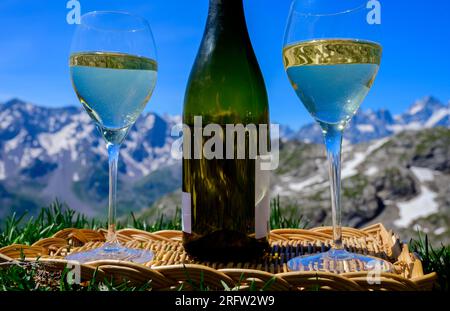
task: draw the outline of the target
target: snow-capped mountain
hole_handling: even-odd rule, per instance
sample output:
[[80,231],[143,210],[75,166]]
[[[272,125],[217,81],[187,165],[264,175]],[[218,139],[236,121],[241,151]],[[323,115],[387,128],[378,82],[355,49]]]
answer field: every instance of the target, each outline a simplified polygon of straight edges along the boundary
[[448,126],[449,106],[445,107],[440,101],[430,95],[424,98],[415,102],[405,114],[401,115],[396,118],[398,123],[405,125],[421,127],[432,127],[438,125]]
[[[430,95],[422,99],[418,100],[403,114],[392,116],[388,110],[382,109],[376,111],[370,110],[359,110],[350,123],[349,127],[345,133],[345,139],[354,144],[369,141],[375,139],[386,137],[405,130],[417,130],[439,126],[450,127],[450,102],[446,105]],[[315,123],[311,123],[302,127],[296,134],[290,136],[302,141],[320,143],[322,142],[322,133],[319,126]]]
[[[31,209],[40,204],[45,204],[57,197],[89,215],[93,215],[104,208],[108,185],[105,179],[107,172],[107,161],[105,145],[93,123],[85,112],[80,108],[71,107],[61,108],[46,108],[33,105],[16,99],[0,104],[0,204],[0,217],[6,206],[12,208],[19,206],[23,209]],[[141,197],[136,197],[136,187],[143,187],[139,183],[157,170],[179,164],[170,156],[172,142],[175,138],[170,136],[171,127],[178,121],[176,117],[161,117],[151,112],[140,117],[130,131],[120,153],[121,158],[119,167],[121,186],[121,193],[131,192],[134,196],[126,198],[131,202],[135,202],[144,206],[151,204],[153,199],[179,185],[168,177],[160,193],[143,193]]]

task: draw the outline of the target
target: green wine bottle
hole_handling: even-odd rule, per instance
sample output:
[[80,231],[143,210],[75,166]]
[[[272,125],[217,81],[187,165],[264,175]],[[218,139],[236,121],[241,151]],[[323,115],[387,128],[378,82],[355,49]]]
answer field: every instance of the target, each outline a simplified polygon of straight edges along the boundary
[[[255,56],[247,30],[242,0],[210,0],[207,23],[199,51],[190,75],[185,95],[183,118],[183,123],[190,129],[190,133],[184,133],[183,146],[184,150],[183,165],[182,200],[183,244],[189,254],[200,259],[222,261],[236,261],[251,260],[261,256],[268,247],[269,189],[269,172],[261,169],[260,163],[262,152],[260,146],[263,140],[270,146],[268,99],[263,78]],[[222,146],[215,147],[223,150],[223,158],[196,157],[193,150],[196,143],[205,147],[209,137],[199,136],[202,130],[210,124],[216,124],[222,131],[218,137]],[[250,130],[246,132],[244,144],[238,144],[237,135],[231,135],[226,131],[227,125],[241,125],[247,129],[255,124],[257,140]],[[256,142],[257,157],[250,156],[251,144]],[[245,147],[245,157],[236,156],[239,148]],[[226,150],[228,139],[231,143],[232,151]],[[197,117],[201,117],[201,125],[194,124]],[[226,157],[225,152],[229,152],[233,157]],[[261,130],[265,125],[267,130]]]

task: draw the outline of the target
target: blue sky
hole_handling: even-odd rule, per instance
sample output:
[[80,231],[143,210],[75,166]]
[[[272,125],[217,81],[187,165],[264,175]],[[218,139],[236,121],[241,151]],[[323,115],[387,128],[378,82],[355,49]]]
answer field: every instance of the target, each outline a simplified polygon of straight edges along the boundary
[[[382,7],[382,28],[381,41],[384,48],[382,65],[374,86],[363,104],[363,109],[387,108],[394,113],[401,113],[416,99],[432,94],[446,103],[450,98],[450,1],[444,0],[425,1],[415,0],[380,0]],[[67,59],[74,26],[66,24],[66,0],[0,0],[0,101],[18,97],[40,105],[51,106],[79,105],[71,86],[68,72]],[[94,10],[125,10],[146,17],[152,26],[158,50],[159,73],[157,87],[147,109],[159,113],[181,114],[184,92],[189,73],[201,39],[207,14],[208,0],[80,0],[83,13]],[[246,17],[253,46],[265,78],[269,96],[272,121],[288,124],[295,127],[310,121],[310,117],[297,98],[288,81],[282,65],[281,52],[284,29],[291,0],[244,0]]]

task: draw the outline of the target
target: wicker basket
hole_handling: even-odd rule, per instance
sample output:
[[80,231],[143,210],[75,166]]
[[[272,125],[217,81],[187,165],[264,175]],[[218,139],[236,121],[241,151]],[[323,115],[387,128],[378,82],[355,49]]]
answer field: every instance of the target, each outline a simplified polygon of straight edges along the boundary
[[[332,227],[320,227],[308,230],[298,229],[282,229],[272,230],[270,235],[271,251],[266,257],[256,262],[235,263],[197,262],[185,253],[181,242],[182,232],[167,230],[151,233],[134,229],[123,229],[118,232],[119,240],[129,247],[151,249],[155,254],[154,259],[144,265],[121,261],[105,260],[81,265],[81,282],[91,280],[95,271],[98,278],[112,277],[116,280],[127,280],[136,285],[143,284],[151,280],[152,290],[164,290],[193,289],[201,283],[203,287],[222,290],[226,287],[247,290],[250,286],[257,289],[266,288],[270,290],[394,290],[398,291],[419,290],[432,290],[437,277],[436,272],[424,275],[421,262],[416,256],[408,251],[408,246],[401,243],[395,235],[385,229],[383,225],[377,224],[363,229],[343,228],[343,238],[345,247],[350,251],[372,255],[386,259],[393,263],[395,272],[379,274],[378,282],[370,282],[372,277],[369,272],[353,272],[349,271],[339,274],[328,271],[313,272],[307,271],[289,272],[286,265],[287,260],[297,255],[327,250],[331,242]],[[0,262],[14,264],[18,258],[24,256],[28,260],[34,260],[39,257],[39,262],[49,272],[61,272],[68,262],[63,259],[69,253],[98,247],[104,242],[106,232],[103,228],[97,231],[86,229],[64,229],[53,236],[39,241],[30,246],[14,244],[0,249]]]

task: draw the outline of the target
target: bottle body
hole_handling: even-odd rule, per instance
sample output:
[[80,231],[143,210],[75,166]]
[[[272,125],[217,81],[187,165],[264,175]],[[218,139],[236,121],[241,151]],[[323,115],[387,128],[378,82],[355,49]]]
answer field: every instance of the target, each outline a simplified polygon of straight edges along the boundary
[[[268,103],[264,82],[249,39],[245,23],[242,0],[225,1],[221,0],[210,0],[210,5],[207,24],[201,45],[191,73],[186,91],[183,115],[183,122],[189,130],[184,132],[183,182],[182,189],[183,244],[189,254],[202,259],[225,261],[247,260],[260,256],[268,246],[269,182],[269,172],[261,169],[260,156],[267,151],[262,142],[270,143],[268,128],[269,124]],[[239,136],[238,130],[245,128],[244,136]],[[215,144],[211,148],[211,138],[214,134]],[[207,128],[215,124],[214,131]],[[213,151],[213,155],[206,154],[208,150]],[[238,151],[244,149],[244,156]]]

